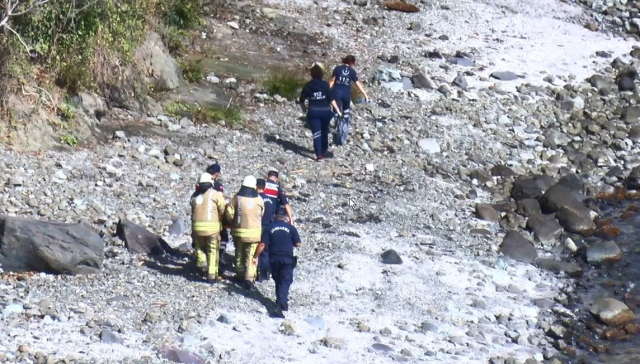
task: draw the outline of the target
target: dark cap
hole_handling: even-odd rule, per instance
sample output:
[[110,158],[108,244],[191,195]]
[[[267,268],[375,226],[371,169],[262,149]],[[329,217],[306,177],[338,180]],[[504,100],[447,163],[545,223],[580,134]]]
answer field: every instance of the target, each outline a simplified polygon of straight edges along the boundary
[[278,178],[279,175],[277,171],[273,170],[272,170],[268,172],[268,177],[273,177],[271,176]]
[[221,167],[218,163],[214,163],[216,164],[210,165],[211,166],[207,167],[206,172],[210,174],[220,173],[221,171]]
[[265,186],[266,184],[266,183],[265,179],[260,178],[256,180],[256,185],[259,186]]
[[284,206],[279,206],[276,212],[276,214],[282,216],[286,216],[287,214],[286,210]]

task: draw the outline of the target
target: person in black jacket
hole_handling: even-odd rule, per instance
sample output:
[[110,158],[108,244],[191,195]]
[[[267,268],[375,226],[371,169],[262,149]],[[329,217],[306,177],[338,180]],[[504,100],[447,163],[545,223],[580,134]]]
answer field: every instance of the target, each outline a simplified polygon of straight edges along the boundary
[[332,92],[327,81],[323,81],[324,72],[320,64],[314,63],[310,70],[312,80],[305,85],[300,95],[299,102],[305,111],[304,103],[308,100],[307,117],[313,133],[313,143],[317,161],[322,161],[329,146],[328,137],[329,139],[329,126],[330,122],[333,117],[332,107],[340,117],[342,114],[333,97]]

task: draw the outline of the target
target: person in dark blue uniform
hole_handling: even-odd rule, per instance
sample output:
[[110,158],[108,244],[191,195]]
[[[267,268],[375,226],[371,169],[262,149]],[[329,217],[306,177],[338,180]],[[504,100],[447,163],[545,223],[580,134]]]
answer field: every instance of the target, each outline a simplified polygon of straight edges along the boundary
[[[206,172],[210,174],[214,183],[213,186],[214,189],[224,194],[224,187],[222,183],[218,179],[221,174],[221,167],[217,162],[207,167]],[[219,257],[220,265],[226,264],[224,258],[224,253],[226,250],[227,245],[229,241],[229,235],[227,227],[223,227],[220,236],[220,252]]]
[[[265,194],[266,181],[263,179],[257,179],[256,189],[259,195],[263,200],[264,204],[264,213],[262,219],[262,231],[264,231],[272,224],[275,219],[276,209],[276,202],[271,198]],[[259,256],[258,261],[258,275],[257,280],[258,282],[267,281],[270,279],[271,271],[269,259],[268,249],[264,248]]]
[[271,316],[275,317],[284,318],[284,312],[288,310],[288,299],[290,286],[293,282],[293,272],[297,262],[297,258],[294,254],[294,247],[300,247],[301,243],[300,237],[296,228],[287,222],[286,211],[282,207],[277,210],[276,219],[266,230],[263,230],[261,241],[257,249],[253,261],[257,261],[259,255],[264,249],[268,249],[272,276],[275,282],[276,288],[276,309]]
[[359,91],[363,94],[366,102],[369,102],[369,97],[359,80],[356,70],[354,69],[356,62],[355,56],[349,55],[342,59],[343,64],[334,68],[329,84],[332,90],[335,100],[343,115],[344,122],[349,126],[350,118],[351,88],[351,84],[354,83]]
[[271,216],[271,220],[274,220],[277,209],[283,205],[286,210],[289,221],[292,225],[295,225],[293,215],[293,211],[284,192],[279,184],[279,173],[275,170],[270,170],[265,181],[264,194],[271,199],[273,203],[273,207]]
[[314,149],[317,161],[322,161],[329,146],[328,135],[329,137],[329,126],[330,122],[333,117],[332,106],[338,115],[343,116],[333,97],[329,84],[323,80],[324,72],[322,68],[319,64],[315,63],[311,68],[310,72],[312,80],[305,85],[300,95],[299,102],[305,112],[304,102],[308,100],[307,118],[312,128]]

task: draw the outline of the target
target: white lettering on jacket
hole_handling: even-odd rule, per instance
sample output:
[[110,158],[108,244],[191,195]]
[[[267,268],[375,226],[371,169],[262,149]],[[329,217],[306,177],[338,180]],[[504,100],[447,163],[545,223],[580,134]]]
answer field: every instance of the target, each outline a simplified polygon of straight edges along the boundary
[[273,233],[279,230],[286,231],[288,233],[290,233],[290,229],[286,227],[280,226],[282,227],[276,227],[271,230],[271,233]]

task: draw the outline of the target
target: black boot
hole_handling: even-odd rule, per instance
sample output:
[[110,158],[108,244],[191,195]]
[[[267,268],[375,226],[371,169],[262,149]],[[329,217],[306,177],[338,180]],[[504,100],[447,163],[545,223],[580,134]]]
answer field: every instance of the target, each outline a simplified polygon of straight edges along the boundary
[[285,317],[284,313],[283,312],[280,308],[276,308],[270,315],[270,317],[275,318],[280,318],[284,319]]

